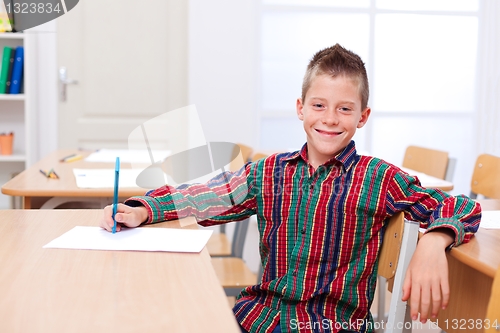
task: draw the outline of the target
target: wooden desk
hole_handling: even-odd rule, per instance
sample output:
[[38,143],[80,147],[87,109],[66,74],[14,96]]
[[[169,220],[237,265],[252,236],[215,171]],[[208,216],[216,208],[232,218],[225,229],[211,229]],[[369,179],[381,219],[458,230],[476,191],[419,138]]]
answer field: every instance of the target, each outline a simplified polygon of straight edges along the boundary
[[[152,252],[43,249],[42,246],[77,225],[95,225],[102,214],[102,210],[2,210],[0,217],[0,332],[83,332],[105,333],[114,332],[162,332],[190,333],[195,332],[240,332],[227,300],[214,272],[206,248],[200,254]],[[154,225],[157,227],[177,227],[195,222],[193,218]]]
[[[73,173],[74,168],[88,169],[93,168],[97,169],[101,168],[114,169],[114,163],[105,163],[87,162],[82,159],[77,161],[68,163],[60,162],[60,158],[76,153],[80,154],[86,157],[92,152],[90,151],[67,150],[59,150],[48,155],[3,185],[1,189],[2,193],[13,196],[18,196],[23,197],[23,207],[26,209],[34,208],[33,199],[38,199],[42,205],[40,208],[53,208],[67,201],[102,201],[101,207],[112,202],[113,194],[113,188],[99,189],[83,189],[77,187],[75,177]],[[143,195],[147,190],[139,188],[119,188],[119,197],[125,199],[137,195]],[[45,177],[40,173],[40,169],[49,171],[52,167],[60,177],[60,179],[49,179]],[[131,168],[127,163],[122,163],[122,168]]]
[[[479,320],[475,323],[484,323],[491,293],[493,280],[500,265],[500,230],[487,230],[480,228],[470,242],[452,249],[448,254],[449,275],[451,296],[448,308],[439,312],[438,323],[441,328],[448,333],[455,332],[483,332],[482,328],[468,326],[474,320]],[[478,200],[481,204],[483,210],[500,210],[500,200]]]
[[[114,169],[114,163],[105,163],[87,162],[83,159],[78,161],[67,163],[63,163],[58,160],[64,157],[76,153],[83,155],[85,159],[92,151],[67,150],[59,150],[48,155],[3,185],[1,189],[2,193],[7,195],[23,197],[23,206],[25,209],[36,208],[54,208],[65,202],[72,201],[101,201],[101,206],[111,203],[113,195],[113,189],[86,189],[78,188],[73,173],[74,168],[88,169],[93,168],[97,169],[102,168]],[[453,189],[453,184],[449,182],[408,169],[403,169],[413,175],[417,175],[424,187],[438,188],[443,190],[448,191]],[[121,200],[137,195],[143,195],[147,190],[138,188],[120,188],[119,193]],[[41,175],[39,170],[49,170],[53,167],[61,178],[58,180],[52,179],[48,179]],[[122,163],[123,168],[131,167],[125,163]]]

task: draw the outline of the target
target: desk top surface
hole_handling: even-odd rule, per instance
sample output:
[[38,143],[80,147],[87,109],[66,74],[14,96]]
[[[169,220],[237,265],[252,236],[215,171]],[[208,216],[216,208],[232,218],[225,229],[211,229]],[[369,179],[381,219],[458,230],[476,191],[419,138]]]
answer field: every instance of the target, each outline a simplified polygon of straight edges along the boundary
[[[153,252],[44,249],[41,247],[77,225],[95,225],[102,214],[102,210],[0,210],[0,312],[0,332],[196,332],[240,332],[223,291],[212,268],[209,256],[205,248],[200,254]],[[153,227],[195,227],[194,218],[157,224]]]
[[[42,197],[55,197],[59,196],[70,197],[113,197],[113,188],[102,188],[98,189],[82,188],[78,187],[72,170],[76,168],[85,169],[115,169],[115,163],[87,162],[83,159],[92,153],[92,151],[82,151],[67,149],[63,149],[54,152],[48,155],[3,185],[1,191],[5,194],[15,196]],[[139,195],[143,195],[148,189],[136,188],[119,188],[119,197],[127,197]],[[44,177],[39,170],[50,170],[52,167],[61,179],[52,179]],[[82,155],[84,158],[80,160],[72,162],[59,162],[64,157],[75,153]],[[122,168],[130,168],[130,163],[122,163]]]
[[[485,274],[490,277],[494,277],[500,266],[500,229],[484,229],[480,227],[478,231],[469,243],[461,245],[451,250],[449,254],[468,265]],[[480,203],[483,211],[490,210],[500,210],[500,200],[478,200]]]

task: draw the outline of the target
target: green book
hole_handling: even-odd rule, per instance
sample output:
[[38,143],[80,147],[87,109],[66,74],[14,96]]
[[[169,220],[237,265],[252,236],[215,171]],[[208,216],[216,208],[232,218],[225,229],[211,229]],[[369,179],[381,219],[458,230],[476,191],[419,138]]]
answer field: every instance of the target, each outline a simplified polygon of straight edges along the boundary
[[13,51],[12,47],[5,46],[3,52],[1,69],[0,74],[0,94],[5,94],[6,90],[9,72],[10,62],[11,55]]

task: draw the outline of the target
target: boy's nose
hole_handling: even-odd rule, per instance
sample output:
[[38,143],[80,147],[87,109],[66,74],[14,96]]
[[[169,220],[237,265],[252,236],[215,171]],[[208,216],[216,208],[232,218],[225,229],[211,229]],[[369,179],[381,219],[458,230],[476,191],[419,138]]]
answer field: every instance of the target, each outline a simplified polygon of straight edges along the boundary
[[322,120],[323,124],[330,126],[339,124],[338,123],[338,118],[335,112],[336,111],[326,111]]

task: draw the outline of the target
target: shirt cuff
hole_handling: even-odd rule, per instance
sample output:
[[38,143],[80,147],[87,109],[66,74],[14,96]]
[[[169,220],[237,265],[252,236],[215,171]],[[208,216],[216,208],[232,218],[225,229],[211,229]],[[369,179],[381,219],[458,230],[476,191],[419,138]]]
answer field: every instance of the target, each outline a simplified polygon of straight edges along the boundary
[[446,228],[453,231],[455,235],[454,242],[447,247],[445,251],[449,251],[452,247],[460,245],[463,242],[465,234],[465,230],[464,226],[461,222],[456,219],[452,218],[439,218],[432,222],[430,227],[426,229],[425,233],[438,229],[442,228]]
[[135,196],[137,197],[132,197],[124,201],[124,204],[133,207],[143,206],[147,209],[148,213],[148,219],[141,224],[149,224],[158,222],[164,220],[163,216],[162,211],[156,199],[151,197],[145,196]]

